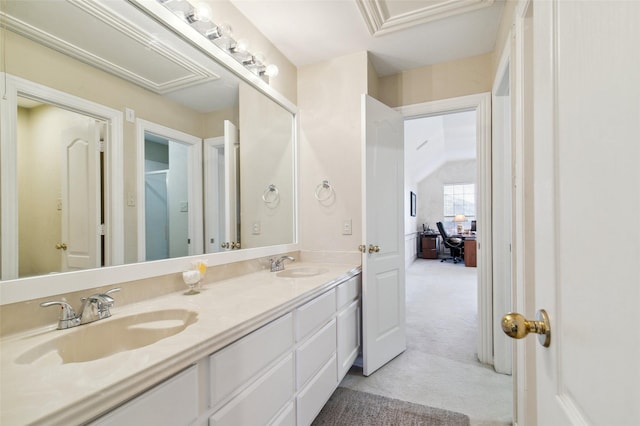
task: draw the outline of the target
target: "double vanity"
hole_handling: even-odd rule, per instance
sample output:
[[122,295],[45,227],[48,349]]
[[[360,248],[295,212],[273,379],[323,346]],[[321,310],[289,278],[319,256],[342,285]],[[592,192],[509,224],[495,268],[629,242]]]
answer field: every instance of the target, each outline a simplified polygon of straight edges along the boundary
[[123,306],[118,306],[118,297],[128,290],[112,294],[115,304],[111,309],[111,317],[64,330],[56,329],[57,324],[4,337],[0,343],[1,395],[0,424],[169,424],[250,425],[261,424],[306,425],[311,423],[357,357],[360,347],[360,267],[356,264],[297,262],[276,273],[267,269],[203,285],[198,295],[185,296],[183,290]]

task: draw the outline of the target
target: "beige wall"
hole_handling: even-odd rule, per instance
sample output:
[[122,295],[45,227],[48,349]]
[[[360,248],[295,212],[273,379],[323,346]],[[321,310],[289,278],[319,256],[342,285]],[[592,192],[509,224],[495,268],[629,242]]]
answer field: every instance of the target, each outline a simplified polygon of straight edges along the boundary
[[417,217],[417,222],[421,225],[426,222],[433,229],[437,229],[436,223],[443,220],[444,212],[443,185],[448,184],[476,183],[477,179],[477,161],[473,159],[470,160],[446,162],[423,180],[418,183],[418,189],[417,196],[418,200]]
[[202,132],[204,139],[209,138],[223,136],[224,134],[224,121],[227,120],[237,126],[239,119],[239,112],[238,107],[216,111],[203,115],[203,128]]
[[[358,52],[313,65],[301,67],[298,72],[298,105],[300,113],[299,154],[300,185],[299,192],[300,241],[303,249],[317,251],[356,251],[361,241],[362,216],[361,197],[361,95],[367,92],[368,56],[366,52]],[[334,197],[323,203],[315,199],[314,194],[317,186],[327,179],[335,191]],[[352,235],[342,235],[342,221],[352,219]]]
[[517,0],[506,0],[505,2],[496,40],[496,44],[492,56],[492,75],[495,76],[500,59],[514,22],[515,7],[517,4]]
[[[243,248],[260,247],[279,244],[294,243],[294,202],[295,198],[293,172],[293,127],[291,114],[247,84],[240,84],[240,119],[239,123],[240,137],[240,196],[241,242]],[[280,195],[276,198],[274,193],[269,193],[264,197],[270,202],[265,202],[262,197],[267,187],[271,184],[275,185]],[[254,225],[260,228],[259,232],[254,232]]]
[[454,61],[413,69],[397,74],[379,78],[379,93],[378,98],[384,103],[392,107],[403,106],[491,91],[493,79],[492,62],[492,53],[476,56]]
[[[20,217],[18,225],[19,269],[18,273],[21,277],[61,271],[61,256],[55,245],[61,242],[61,212],[57,210],[57,199],[61,196],[60,171],[60,158],[59,143],[38,143],[55,134],[60,135],[60,121],[64,119],[52,108],[44,106],[33,109],[18,108],[18,139],[17,160],[18,170],[18,210]],[[53,125],[57,128],[48,128]]]
[[229,0],[205,0],[202,2],[207,3],[211,6],[214,16],[212,20],[217,23],[225,23],[231,26],[233,31],[233,36],[236,40],[243,39],[247,40],[250,44],[249,49],[254,54],[259,52],[265,55],[267,63],[272,63],[278,66],[279,70],[279,76],[270,79],[270,85],[293,103],[297,103],[297,68],[240,12],[231,4]]

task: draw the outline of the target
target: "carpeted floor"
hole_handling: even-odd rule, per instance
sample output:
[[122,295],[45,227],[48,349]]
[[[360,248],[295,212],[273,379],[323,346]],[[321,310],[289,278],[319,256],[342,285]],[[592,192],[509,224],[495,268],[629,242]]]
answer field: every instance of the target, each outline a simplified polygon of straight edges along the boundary
[[438,260],[417,259],[407,270],[406,290],[407,350],[369,377],[364,377],[359,369],[352,369],[343,380],[339,386],[468,415],[472,426],[503,426],[512,424],[512,377],[496,373],[491,366],[484,365],[478,362],[476,353],[477,343],[477,268],[466,268],[463,264],[442,263]]
[[388,425],[401,426],[469,426],[469,416],[449,411],[416,404],[372,394],[343,388],[338,388],[311,425],[318,426],[384,426]]

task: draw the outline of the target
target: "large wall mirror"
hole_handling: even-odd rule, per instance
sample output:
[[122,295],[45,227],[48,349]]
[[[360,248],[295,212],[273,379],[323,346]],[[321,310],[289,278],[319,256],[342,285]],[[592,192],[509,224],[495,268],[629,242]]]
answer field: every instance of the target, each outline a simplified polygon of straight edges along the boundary
[[1,276],[3,281],[58,275],[62,273],[179,257],[295,244],[295,106],[262,86],[231,67],[222,65],[193,38],[177,32],[175,26],[129,2],[95,1],[26,2],[9,0],[2,4],[4,63],[1,135]]

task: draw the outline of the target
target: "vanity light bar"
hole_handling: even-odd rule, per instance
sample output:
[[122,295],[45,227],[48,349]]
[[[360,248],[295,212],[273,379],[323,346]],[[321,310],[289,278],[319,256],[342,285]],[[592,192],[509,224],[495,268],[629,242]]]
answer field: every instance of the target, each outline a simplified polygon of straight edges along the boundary
[[278,67],[274,64],[267,64],[263,55],[259,53],[251,53],[248,49],[248,43],[243,40],[236,41],[232,36],[232,30],[230,26],[224,24],[218,25],[211,21],[212,10],[206,3],[200,3],[194,6],[187,0],[156,0],[162,5],[181,19],[185,21],[217,46],[225,51],[250,71],[268,81],[268,77],[276,77],[279,72]]

